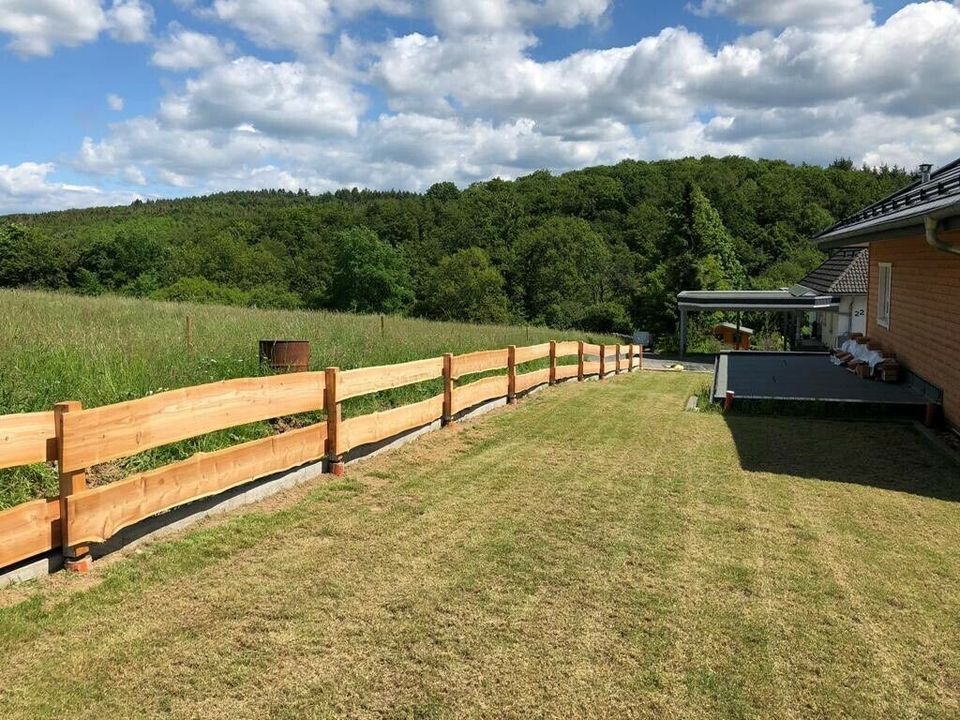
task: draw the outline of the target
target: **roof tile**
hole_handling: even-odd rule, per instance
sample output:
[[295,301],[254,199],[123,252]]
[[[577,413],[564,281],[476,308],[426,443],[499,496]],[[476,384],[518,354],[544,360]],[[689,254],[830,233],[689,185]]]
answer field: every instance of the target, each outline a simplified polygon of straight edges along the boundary
[[831,257],[801,280],[798,284],[820,293],[837,295],[850,294],[866,294],[868,284],[869,250],[864,246],[838,249]]

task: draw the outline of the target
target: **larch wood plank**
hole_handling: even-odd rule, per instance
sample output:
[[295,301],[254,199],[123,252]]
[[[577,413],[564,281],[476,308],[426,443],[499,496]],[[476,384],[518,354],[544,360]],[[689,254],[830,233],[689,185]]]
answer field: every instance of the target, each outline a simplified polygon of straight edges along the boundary
[[209,453],[199,453],[186,460],[132,476],[120,481],[78,493],[67,498],[67,538],[71,545],[88,542],[104,542],[120,530],[146,518],[194,500],[210,496],[261,477],[293,468],[323,458],[326,438],[326,422]]
[[574,341],[566,341],[556,343],[556,355],[558,358],[570,355],[577,355],[579,350],[578,342]]
[[341,372],[339,377],[338,400],[342,401],[354,397],[417,383],[441,377],[443,372],[443,357],[438,357],[398,364],[357,369]]
[[556,380],[562,380],[572,378],[576,378],[578,375],[578,365],[565,365],[563,366],[557,366],[556,371]]
[[506,396],[508,391],[508,378],[504,376],[494,376],[480,379],[462,387],[456,387],[453,391],[453,403],[452,412],[457,413],[465,409],[472,407],[485,401]]
[[550,351],[550,343],[544,343],[539,345],[519,347],[516,348],[515,361],[517,365],[522,364],[536,360],[549,357]]
[[56,548],[61,546],[60,509],[59,498],[34,500],[0,511],[0,568]]
[[518,393],[525,392],[538,385],[550,383],[550,369],[543,369],[519,375],[516,378],[516,384],[515,391]]
[[69,413],[64,417],[63,470],[68,471],[84,468],[206,433],[272,418],[315,410],[323,408],[324,372],[306,372],[254,378],[241,378],[174,390],[131,401]]
[[441,418],[443,412],[444,396],[440,394],[427,400],[384,411],[348,419],[341,422],[337,450],[338,454],[363,445],[387,439],[400,433],[426,425]]
[[585,362],[583,371],[585,376],[594,375],[599,375],[601,368],[601,364],[598,360],[594,362]]
[[452,363],[452,376],[456,378],[466,375],[498,369],[506,368],[508,361],[508,349],[502,349],[482,351],[454,356]]
[[23,413],[0,416],[0,469],[44,462],[54,462],[57,458],[57,451],[54,413],[49,411],[42,412]]

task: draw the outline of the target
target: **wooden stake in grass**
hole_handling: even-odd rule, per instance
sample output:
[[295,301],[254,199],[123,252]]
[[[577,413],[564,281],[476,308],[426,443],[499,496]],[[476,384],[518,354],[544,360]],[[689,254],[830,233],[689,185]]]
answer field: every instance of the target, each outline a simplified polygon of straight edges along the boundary
[[604,378],[606,367],[605,363],[606,347],[605,345],[599,345],[599,380],[603,380]]
[[549,385],[555,385],[557,380],[556,378],[557,370],[557,345],[556,341],[550,341],[549,362],[550,362],[549,371]]
[[91,564],[88,547],[84,545],[70,546],[68,529],[69,521],[67,506],[67,497],[86,489],[86,470],[63,471],[64,428],[63,417],[68,412],[80,412],[83,406],[77,401],[60,402],[54,406],[55,426],[57,438],[57,451],[59,475],[60,523],[62,548],[66,569],[81,572],[89,571]]
[[337,397],[337,387],[339,372],[339,367],[330,367],[325,370],[324,404],[327,418],[327,458],[330,472],[338,477],[344,474],[344,465],[339,449],[339,428],[341,420],[341,407]]
[[634,358],[635,352],[634,345],[631,343],[628,347],[628,373],[632,373],[634,365]]
[[385,317],[382,313],[380,316],[380,326],[381,338],[383,338],[385,334]]
[[443,396],[442,425],[449,425],[452,421],[452,404],[453,382],[452,372],[453,362],[453,353],[445,353],[443,356]]
[[578,371],[577,378],[579,382],[584,381],[584,345],[583,341],[578,341]]
[[507,398],[508,404],[516,404],[516,346],[511,344],[508,348],[508,360],[507,364],[508,376],[508,389]]

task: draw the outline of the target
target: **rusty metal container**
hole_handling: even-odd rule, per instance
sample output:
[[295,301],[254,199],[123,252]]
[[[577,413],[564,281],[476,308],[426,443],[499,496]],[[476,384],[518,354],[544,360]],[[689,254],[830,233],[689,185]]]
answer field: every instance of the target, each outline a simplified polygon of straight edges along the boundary
[[259,344],[259,354],[261,367],[266,364],[276,373],[304,372],[309,369],[310,359],[310,345],[308,340],[282,340],[278,339],[268,340],[260,339]]

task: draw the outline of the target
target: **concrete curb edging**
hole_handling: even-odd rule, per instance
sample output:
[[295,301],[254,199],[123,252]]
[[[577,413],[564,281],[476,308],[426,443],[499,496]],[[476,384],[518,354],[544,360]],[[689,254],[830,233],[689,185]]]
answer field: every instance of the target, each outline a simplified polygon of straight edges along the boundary
[[[106,542],[92,545],[91,552],[92,558],[97,559],[124,549],[130,549],[152,540],[159,539],[195,524],[203,519],[260,501],[275,494],[319,477],[325,469],[325,461],[317,461],[294,469],[264,477],[224,491],[212,497],[202,498],[177,507],[164,513],[147,518],[120,531]],[[63,557],[61,551],[54,551],[46,555],[28,559],[0,573],[0,588],[52,574],[63,567]]]

